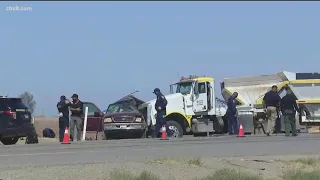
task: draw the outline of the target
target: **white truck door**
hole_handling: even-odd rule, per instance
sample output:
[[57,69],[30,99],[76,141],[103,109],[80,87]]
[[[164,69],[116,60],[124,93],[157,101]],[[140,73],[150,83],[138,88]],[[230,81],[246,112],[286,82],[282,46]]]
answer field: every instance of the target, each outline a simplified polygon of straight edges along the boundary
[[202,83],[198,83],[198,92],[195,96],[193,104],[193,108],[194,112],[201,112],[206,111],[208,110],[207,97],[207,87],[205,82],[200,82]]

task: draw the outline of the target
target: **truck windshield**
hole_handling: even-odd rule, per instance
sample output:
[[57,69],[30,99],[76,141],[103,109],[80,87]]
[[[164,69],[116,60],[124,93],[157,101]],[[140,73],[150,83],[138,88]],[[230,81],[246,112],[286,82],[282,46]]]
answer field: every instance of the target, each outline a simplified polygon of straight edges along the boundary
[[106,113],[110,113],[125,112],[136,112],[138,111],[137,108],[135,108],[132,104],[128,103],[118,103],[114,104],[110,104],[108,108]]
[[176,85],[177,85],[176,89],[176,93],[186,94],[190,94],[192,87],[192,82],[185,82],[181,83],[177,83]]

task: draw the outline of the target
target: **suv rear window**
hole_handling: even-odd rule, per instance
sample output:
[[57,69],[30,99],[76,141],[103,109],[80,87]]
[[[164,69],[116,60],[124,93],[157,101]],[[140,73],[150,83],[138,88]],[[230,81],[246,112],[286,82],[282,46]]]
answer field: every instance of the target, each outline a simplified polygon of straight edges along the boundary
[[27,107],[22,103],[21,99],[15,98],[0,98],[0,111],[12,109],[12,110],[19,109],[27,109]]

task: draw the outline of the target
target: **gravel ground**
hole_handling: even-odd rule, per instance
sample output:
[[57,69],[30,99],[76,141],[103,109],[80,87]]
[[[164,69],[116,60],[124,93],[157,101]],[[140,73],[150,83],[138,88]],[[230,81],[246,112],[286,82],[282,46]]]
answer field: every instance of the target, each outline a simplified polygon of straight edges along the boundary
[[4,180],[71,180],[76,179],[105,180],[110,172],[114,170],[124,170],[131,171],[136,174],[141,173],[144,169],[155,174],[163,177],[163,179],[187,180],[191,180],[197,177],[203,177],[211,174],[216,170],[226,167],[251,172],[251,173],[260,175],[269,179],[279,179],[279,176],[285,171],[292,168],[289,164],[284,162],[304,157],[312,157],[299,155],[295,156],[270,156],[248,157],[239,157],[233,158],[231,157],[221,158],[203,157],[199,159],[200,161],[195,160],[195,163],[190,163],[188,158],[184,157],[176,158],[178,157],[164,157],[160,159],[142,159],[141,161],[131,162],[108,163],[107,161],[88,164],[70,164],[50,166],[41,167],[39,166],[33,166],[31,167],[27,165],[19,167],[0,169],[0,177]]

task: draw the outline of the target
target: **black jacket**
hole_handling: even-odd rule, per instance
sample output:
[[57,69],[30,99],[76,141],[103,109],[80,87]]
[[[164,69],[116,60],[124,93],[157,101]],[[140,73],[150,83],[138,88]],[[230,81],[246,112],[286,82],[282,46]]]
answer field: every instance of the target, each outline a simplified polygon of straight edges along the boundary
[[270,91],[266,93],[263,99],[264,101],[264,105],[265,103],[266,107],[271,106],[276,107],[280,104],[281,98],[278,94],[279,93],[272,91]]
[[57,103],[57,106],[58,112],[63,114],[63,117],[69,117],[69,108],[67,108],[71,105],[64,102],[66,101],[61,101]]
[[71,109],[71,114],[72,112],[71,116],[76,116],[80,117],[84,115],[83,108],[83,103],[79,100],[80,101],[76,104],[73,103],[69,106],[72,108],[76,108],[74,109],[79,108],[80,108],[80,111],[72,111]]
[[296,102],[297,99],[296,98],[293,94],[286,94],[281,100],[280,109],[281,107],[281,111],[283,114],[285,110],[292,110],[293,112],[298,111],[299,113],[299,109]]
[[232,96],[228,99],[227,104],[228,108],[227,109],[227,114],[230,115],[235,115],[237,113],[236,104],[237,106],[236,101],[236,99]]
[[[166,113],[166,111],[167,102],[166,98],[161,94],[157,96],[157,99],[155,104],[155,108],[157,112],[162,112]],[[161,107],[161,110],[158,109],[158,107]]]

